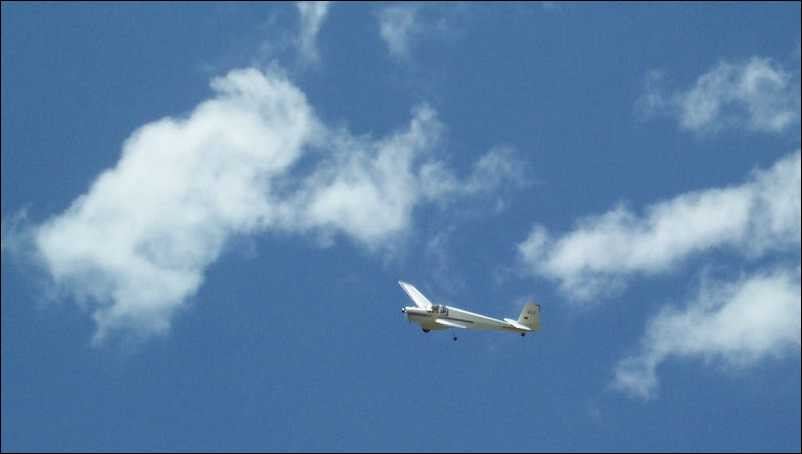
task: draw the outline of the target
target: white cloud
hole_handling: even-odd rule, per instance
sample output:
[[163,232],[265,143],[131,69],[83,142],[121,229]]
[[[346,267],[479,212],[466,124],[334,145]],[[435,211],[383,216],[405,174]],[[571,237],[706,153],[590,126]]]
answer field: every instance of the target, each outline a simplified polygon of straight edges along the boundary
[[334,228],[359,239],[371,247],[378,247],[389,234],[401,232],[409,225],[412,210],[415,204],[429,196],[421,189],[430,184],[426,174],[420,170],[420,164],[428,161],[427,155],[431,153],[440,136],[441,126],[433,110],[425,106],[417,109],[407,130],[378,141],[362,140],[343,132],[334,140],[337,144],[333,154],[319,164],[295,199],[291,201],[293,207],[304,207],[296,211],[300,217],[293,222],[305,227],[319,227]]
[[649,398],[655,395],[658,387],[657,368],[666,360],[672,357],[700,358],[709,361],[716,360],[735,368],[750,367],[767,358],[779,358],[794,351],[798,360],[800,344],[800,275],[798,267],[796,271],[782,270],[759,273],[730,284],[713,282],[703,285],[696,298],[682,309],[667,306],[649,323],[638,354],[621,360],[615,370],[614,387],[636,397]]
[[770,169],[755,171],[749,179],[741,185],[690,192],[649,206],[639,215],[619,206],[604,214],[581,220],[574,230],[554,239],[543,226],[536,225],[527,239],[519,245],[519,251],[530,273],[559,281],[562,292],[580,301],[588,301],[602,294],[620,289],[626,282],[626,277],[633,274],[652,274],[666,272],[689,257],[715,248],[730,247],[755,255],[790,246],[800,247],[800,154],[798,150],[774,164]]
[[203,270],[219,256],[227,236],[250,232],[274,222],[275,214],[264,195],[270,191],[271,178],[286,171],[300,156],[303,145],[311,140],[317,125],[304,95],[286,80],[274,74],[265,75],[255,70],[239,70],[212,81],[215,97],[202,103],[185,119],[166,118],[139,128],[124,144],[121,158],[115,167],[102,173],[92,185],[88,193],[76,199],[66,212],[47,221],[36,229],[35,243],[52,278],[80,298],[95,301],[94,317],[98,327],[97,338],[118,327],[133,327],[146,335],[167,331],[172,313],[201,286]]
[[316,42],[319,31],[328,13],[329,1],[302,1],[296,3],[300,16],[301,26],[298,39],[298,44],[301,56],[303,60],[309,63],[315,63],[319,61],[319,56]]
[[[119,162],[96,179],[86,194],[78,197],[66,211],[26,230],[40,261],[56,285],[68,292],[92,312],[97,325],[96,342],[113,332],[133,332],[144,337],[167,332],[175,312],[182,309],[203,283],[205,269],[218,258],[231,236],[255,234],[271,229],[296,233],[341,234],[374,251],[394,242],[411,228],[413,211],[417,205],[493,190],[494,184],[477,188],[476,174],[499,179],[510,167],[496,151],[479,161],[473,174],[461,182],[435,154],[443,128],[431,107],[417,107],[408,128],[379,139],[352,136],[348,131],[329,129],[317,119],[304,94],[276,70],[266,73],[253,69],[239,69],[212,81],[214,96],[196,107],[186,118],[165,118],[138,128],[125,142]],[[6,248],[8,225],[3,224],[3,244]],[[447,187],[439,187],[438,177],[450,182]]]
[[767,58],[754,57],[745,62],[734,62],[722,61],[709,71],[698,78],[693,87],[666,94],[662,88],[666,75],[659,71],[653,71],[647,75],[645,92],[637,103],[642,112],[648,116],[654,114],[668,114],[676,117],[682,129],[698,132],[713,132],[725,129],[740,128],[763,132],[776,133],[798,127],[800,116],[800,78],[798,69],[786,68]]
[[401,3],[384,8],[379,14],[379,19],[380,35],[385,42],[391,55],[396,58],[401,59],[409,56],[410,48],[412,41],[422,30],[418,19],[418,7],[415,5],[405,4]]

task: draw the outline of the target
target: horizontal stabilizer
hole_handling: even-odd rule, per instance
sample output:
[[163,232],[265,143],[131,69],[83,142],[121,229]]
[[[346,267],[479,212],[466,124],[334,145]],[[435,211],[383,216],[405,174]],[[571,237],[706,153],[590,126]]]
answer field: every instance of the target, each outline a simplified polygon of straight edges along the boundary
[[437,319],[436,318],[435,323],[448,327],[465,329],[468,327],[466,325],[459,323],[442,319]]
[[531,331],[532,329],[517,322],[517,321],[507,318],[503,320],[515,328],[527,331]]

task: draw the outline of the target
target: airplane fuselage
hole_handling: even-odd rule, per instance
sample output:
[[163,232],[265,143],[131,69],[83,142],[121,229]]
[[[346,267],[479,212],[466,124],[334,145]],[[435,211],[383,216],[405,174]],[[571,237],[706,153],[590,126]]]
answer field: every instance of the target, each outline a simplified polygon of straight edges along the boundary
[[436,320],[443,320],[462,325],[469,329],[486,330],[503,330],[512,332],[523,333],[531,330],[513,327],[505,321],[449,306],[443,305],[435,305],[429,310],[416,307],[405,307],[401,309],[409,321],[419,324],[424,331],[435,330],[443,330],[451,328],[451,327],[437,323]]

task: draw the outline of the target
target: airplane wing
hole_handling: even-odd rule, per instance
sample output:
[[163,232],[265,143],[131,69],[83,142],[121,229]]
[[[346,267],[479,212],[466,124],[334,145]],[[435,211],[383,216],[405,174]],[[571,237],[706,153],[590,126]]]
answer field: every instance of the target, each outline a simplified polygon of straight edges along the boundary
[[466,325],[459,323],[442,319],[437,319],[436,318],[435,323],[445,326],[453,328],[457,328],[466,329],[467,327]]
[[397,282],[412,300],[419,308],[427,310],[431,308],[432,304],[429,300],[412,285],[402,281]]

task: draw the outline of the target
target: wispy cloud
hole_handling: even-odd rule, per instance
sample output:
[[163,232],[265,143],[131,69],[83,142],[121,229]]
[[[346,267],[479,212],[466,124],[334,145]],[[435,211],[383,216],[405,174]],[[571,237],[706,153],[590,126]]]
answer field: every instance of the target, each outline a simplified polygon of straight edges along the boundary
[[440,162],[427,163],[421,170],[425,178],[424,192],[433,197],[448,194],[474,195],[495,193],[499,189],[503,187],[520,188],[530,183],[526,165],[519,157],[514,147],[503,145],[493,147],[477,161],[470,175],[463,181],[458,179]]
[[[493,152],[478,162],[475,171],[461,180],[436,156],[443,127],[433,109],[425,105],[417,107],[408,126],[382,138],[358,137],[342,129],[330,129],[317,118],[305,95],[277,69],[266,72],[251,68],[235,70],[210,82],[215,96],[201,103],[185,118],[165,118],[138,128],[124,143],[120,162],[100,175],[85,194],[77,198],[67,210],[38,225],[29,225],[25,231],[40,263],[55,284],[89,308],[96,322],[98,343],[115,332],[132,332],[144,337],[168,332],[172,318],[200,288],[206,268],[218,258],[229,239],[274,230],[331,237],[342,235],[372,251],[383,251],[383,245],[396,243],[412,226],[412,215],[416,206],[491,191],[496,184],[477,186],[476,179],[505,172],[504,158]],[[9,227],[3,222],[3,248],[7,249]],[[439,177],[450,181],[447,187],[439,186]]]
[[800,271],[781,269],[753,274],[734,283],[705,282],[695,298],[683,308],[666,307],[649,323],[638,353],[619,362],[615,370],[613,387],[636,397],[653,398],[658,390],[657,367],[671,357],[694,358],[709,361],[719,361],[728,366],[740,369],[752,366],[767,358],[778,358],[795,351],[798,360],[800,344]]
[[27,239],[25,236],[26,231],[26,227],[29,223],[27,209],[23,209],[11,215],[0,219],[0,255],[5,256],[7,252],[11,255],[20,254],[20,248],[24,247],[23,245]]
[[459,38],[463,34],[465,24],[468,20],[466,13],[470,7],[465,4],[444,4],[440,5],[433,3],[405,3],[399,2],[380,8],[376,15],[378,22],[379,33],[387,48],[389,55],[398,62],[409,63],[416,49],[420,49],[425,41],[428,45],[437,42],[448,42]]
[[302,1],[296,3],[300,16],[300,28],[298,38],[298,47],[302,60],[307,63],[317,63],[320,59],[317,47],[317,37],[324,21],[328,13],[329,5],[329,1]]
[[493,148],[478,160],[470,174],[463,179],[454,174],[445,161],[434,159],[433,154],[439,143],[443,128],[434,110],[424,103],[414,110],[408,129],[377,141],[355,137],[346,131],[330,131],[325,140],[333,145],[334,153],[320,161],[313,172],[305,178],[299,190],[280,207],[285,209],[285,225],[298,229],[311,229],[346,233],[374,251],[388,246],[387,235],[404,232],[409,227],[414,207],[421,202],[435,202],[443,204],[458,197],[492,194],[502,187],[518,185],[524,176],[513,151],[506,147]]
[[[732,368],[750,368],[766,358],[778,358],[795,350],[797,358],[800,345],[800,267],[776,266],[777,260],[800,252],[800,150],[776,162],[770,169],[756,171],[741,185],[709,189],[686,194],[647,207],[641,216],[619,207],[599,217],[587,218],[573,231],[555,240],[539,225],[519,248],[533,273],[559,280],[562,291],[584,301],[625,286],[629,276],[668,272],[691,256],[726,247],[753,259],[768,256],[776,264],[730,283],[705,279],[697,295],[681,309],[667,306],[649,322],[638,352],[622,360],[616,365],[612,387],[645,400],[656,396],[658,388],[657,369],[668,358],[692,358],[719,362]],[[662,71],[650,71],[645,80],[646,89],[636,105],[645,119],[658,114],[675,117],[681,129],[704,135],[734,129],[774,134],[798,133],[800,118],[800,74],[797,54],[788,65],[757,56],[745,61],[721,61],[686,89],[667,90],[668,75]]]
[[527,239],[518,246],[527,270],[535,275],[559,281],[561,290],[578,301],[587,301],[622,288],[632,274],[654,274],[668,271],[689,257],[715,248],[730,247],[755,255],[789,246],[800,247],[800,151],[796,150],[766,170],[757,170],[741,185],[690,192],[646,207],[639,215],[620,205],[604,214],[582,219],[574,230],[555,238],[542,225],[536,225]]
[[394,57],[398,59],[408,58],[412,42],[420,33],[422,29],[418,19],[418,5],[401,3],[389,6],[380,11],[379,16],[379,21],[380,35],[385,42],[390,53]]
[[7,248],[10,235],[8,232],[9,230],[9,226],[7,226],[7,222],[4,217],[0,222],[0,254],[4,255]]
[[798,67],[784,66],[768,58],[754,57],[744,62],[722,61],[697,79],[693,86],[687,89],[670,92],[665,89],[667,75],[661,71],[651,71],[646,78],[646,88],[638,103],[639,111],[647,118],[654,115],[674,115],[682,129],[702,133],[708,133],[737,128],[768,133],[777,133],[798,128],[800,117],[800,76]]

